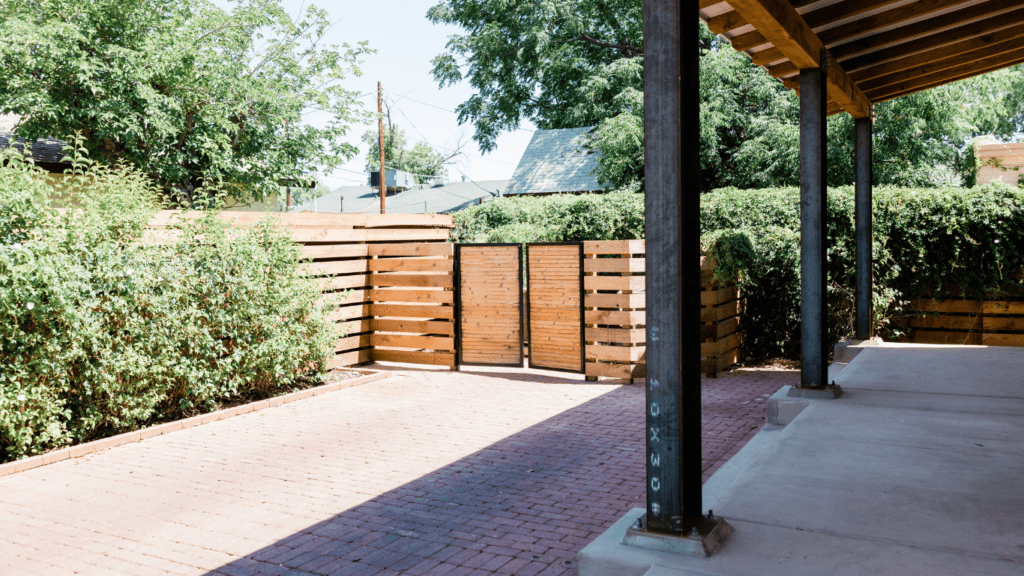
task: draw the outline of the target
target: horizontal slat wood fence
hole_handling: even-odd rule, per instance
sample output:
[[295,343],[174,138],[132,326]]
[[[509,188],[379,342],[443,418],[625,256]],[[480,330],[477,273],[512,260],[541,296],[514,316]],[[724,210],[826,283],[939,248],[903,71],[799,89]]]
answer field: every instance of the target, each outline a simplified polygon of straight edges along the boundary
[[[325,296],[335,301],[331,318],[347,329],[347,335],[335,343],[335,365],[350,366],[381,360],[454,367],[454,338],[453,245],[447,242],[452,223],[451,215],[411,215],[275,213],[270,216],[280,221],[290,232],[293,240],[302,245],[302,255],[312,260],[300,266],[304,273],[317,279]],[[251,228],[269,214],[254,212],[224,212],[218,216],[238,228]],[[150,228],[159,233],[178,219],[199,217],[196,212],[163,211],[151,221]]]
[[908,332],[907,341],[915,343],[1003,346],[1024,346],[1024,301],[988,300],[958,300],[951,299],[942,301],[930,300],[915,300],[910,303],[908,317],[904,319]]
[[[610,377],[634,380],[645,377],[645,265],[645,242],[641,240],[623,241],[593,241],[584,243],[584,253],[587,359],[586,372],[588,379]],[[738,362],[742,340],[740,326],[741,300],[736,285],[715,282],[708,262],[701,260],[701,338],[702,372],[713,376]]]

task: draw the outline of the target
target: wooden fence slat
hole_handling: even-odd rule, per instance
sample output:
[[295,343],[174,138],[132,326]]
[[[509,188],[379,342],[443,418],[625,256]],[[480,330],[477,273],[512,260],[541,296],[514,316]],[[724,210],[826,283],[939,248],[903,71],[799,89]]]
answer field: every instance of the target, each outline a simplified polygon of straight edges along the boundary
[[586,290],[606,290],[643,291],[645,288],[645,277],[641,276],[584,276],[584,286]]
[[419,303],[454,304],[454,292],[442,290],[426,290],[404,289],[394,288],[396,289],[371,289],[366,291],[367,299],[374,302],[405,303]]
[[374,272],[444,272],[451,273],[454,269],[454,260],[447,258],[411,258],[377,258],[367,261],[369,271]]
[[584,241],[583,246],[585,255],[590,255],[603,254],[607,255],[630,254],[641,254],[645,253],[645,240],[605,240],[603,241]]
[[646,299],[644,293],[610,294],[606,294],[590,292],[585,295],[585,303],[588,308],[615,308],[640,309],[645,307]]
[[372,244],[368,246],[368,256],[403,256],[407,257],[420,256],[445,256],[452,257],[454,254],[454,245],[447,242],[439,242],[435,243],[406,243],[384,244]]
[[452,288],[454,285],[454,277],[450,274],[411,274],[375,273],[368,277],[368,285],[384,287],[397,287]]
[[601,272],[610,273],[641,273],[645,272],[645,258],[586,258],[584,261],[584,271],[588,273],[597,273]]
[[372,353],[372,357],[374,361],[379,361],[435,365],[454,367],[455,355],[450,352],[431,352],[381,349],[375,349]]
[[371,304],[369,307],[370,315],[376,318],[416,318],[435,319],[454,320],[454,307],[449,306],[416,305],[394,304]]
[[407,241],[442,241],[447,240],[449,231],[445,229],[399,229],[377,228],[349,229],[325,228],[321,229],[294,229],[290,231],[293,242],[314,243],[356,242]]
[[454,327],[453,322],[389,319],[375,319],[369,321],[373,331],[380,332],[398,332],[422,334],[440,334],[454,337]]
[[399,334],[377,334],[371,335],[370,340],[372,346],[377,347],[402,348],[424,349],[454,352],[454,338],[450,337],[424,336],[419,336]]

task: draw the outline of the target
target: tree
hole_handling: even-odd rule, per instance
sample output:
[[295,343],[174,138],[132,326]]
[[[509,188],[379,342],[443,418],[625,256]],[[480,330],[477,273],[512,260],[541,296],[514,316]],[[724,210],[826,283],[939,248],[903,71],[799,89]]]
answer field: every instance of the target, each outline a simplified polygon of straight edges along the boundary
[[[82,134],[91,157],[109,164],[122,163],[136,166],[156,180],[176,200],[192,204],[216,188],[237,199],[278,194],[279,182],[307,180],[321,170],[329,170],[358,153],[355,147],[340,141],[350,123],[367,117],[358,111],[354,93],[342,88],[341,80],[358,73],[359,56],[369,51],[365,44],[334,46],[321,44],[329,25],[326,12],[312,6],[293,20],[275,0],[242,0],[227,13],[206,0],[7,0],[0,10],[0,112],[22,115],[16,134],[27,139]],[[303,114],[313,111],[327,112],[330,118],[321,128],[303,122]]]
[[[445,53],[434,58],[434,77],[443,86],[466,79],[477,92],[458,107],[460,123],[472,122],[481,150],[491,150],[499,133],[515,129],[527,118],[543,129],[594,126],[589,146],[601,153],[597,175],[608,187],[625,187],[643,180],[642,2],[630,0],[443,0],[427,13],[432,22],[460,25],[467,33],[451,37]],[[799,102],[797,96],[701,24],[700,44],[701,58],[701,181],[703,190],[730,186],[753,188],[799,184]],[[875,126],[875,177],[877,184],[934,185],[973,181],[973,154],[968,145],[970,137],[988,133],[1007,135],[1024,130],[1024,65],[878,104]],[[846,113],[829,118],[829,184],[840,185],[853,183],[853,121]]]
[[[386,170],[399,170],[411,173],[417,183],[421,184],[433,177],[443,177],[447,175],[446,165],[461,154],[461,145],[457,145],[453,150],[441,152],[424,142],[416,142],[412,148],[407,148],[408,140],[404,131],[391,121],[390,108],[386,106],[384,131],[383,133]],[[378,131],[371,128],[365,132],[362,139],[368,146],[366,161],[367,171],[372,172],[378,171],[380,165]]]
[[[494,150],[499,133],[518,128],[522,119],[529,119],[543,129],[593,126],[621,114],[634,112],[642,93],[642,3],[633,0],[444,0],[429,10],[427,16],[432,22],[460,25],[467,34],[452,36],[448,43],[448,51],[434,58],[433,74],[442,87],[467,79],[477,93],[457,108],[460,123],[471,122],[475,128],[474,139],[483,151]],[[635,147],[628,144],[636,135],[635,121],[627,118],[621,121],[632,129],[632,136],[603,144],[605,148],[631,154]],[[622,181],[622,170],[636,160],[631,160],[624,158],[615,166],[604,166],[598,177]],[[597,127],[596,138],[618,134],[614,129]]]

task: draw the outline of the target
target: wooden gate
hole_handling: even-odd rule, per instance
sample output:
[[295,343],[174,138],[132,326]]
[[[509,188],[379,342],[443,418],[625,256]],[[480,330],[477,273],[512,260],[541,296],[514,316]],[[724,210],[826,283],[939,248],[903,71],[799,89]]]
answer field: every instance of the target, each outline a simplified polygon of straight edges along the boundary
[[528,367],[581,373],[585,370],[584,313],[583,299],[584,289],[583,258],[583,242],[568,242],[564,243],[531,243],[526,246],[528,283],[527,310],[529,357]]
[[523,367],[523,317],[522,304],[523,282],[521,246],[517,244],[456,244],[456,326],[457,330],[456,365],[501,366]]

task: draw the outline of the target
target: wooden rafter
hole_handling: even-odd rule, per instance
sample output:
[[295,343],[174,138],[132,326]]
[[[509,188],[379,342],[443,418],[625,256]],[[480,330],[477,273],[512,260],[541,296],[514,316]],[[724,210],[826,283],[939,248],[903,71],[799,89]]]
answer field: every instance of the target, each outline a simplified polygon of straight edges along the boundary
[[[765,39],[781,51],[790,62],[801,68],[814,68],[820,66],[824,45],[794,8],[785,0],[729,0],[730,5],[748,22],[755,26]],[[831,62],[826,72],[829,96],[844,107],[855,118],[869,117],[870,112],[870,103],[863,93],[836,62]]]
[[875,89],[868,92],[873,102],[877,102],[894,98],[972,77],[1018,64],[1024,63],[1024,49],[977,60],[971,64],[931,73],[908,79],[902,82]]
[[844,68],[850,72],[893,61],[913,57],[919,54],[927,53],[938,55],[949,49],[970,50],[988,43],[1003,41],[1017,36],[1018,31],[1024,30],[1024,7],[1017,10],[954,28],[935,34],[900,44],[898,50],[880,50],[842,61]]
[[911,57],[864,69],[850,74],[864,91],[896,83],[908,78],[970,64],[984,58],[1016,51],[1024,50],[1024,25],[1019,32],[1015,37],[989,44],[985,44],[972,50],[966,49],[953,50],[949,48],[920,53]]
[[872,52],[911,40],[932,35],[963,26],[970,26],[974,20],[1005,14],[1018,7],[1006,2],[985,2],[940,15],[884,32],[871,35],[831,47],[830,51],[834,57],[842,61],[855,56]]

